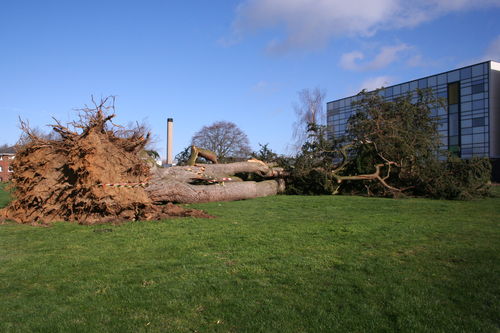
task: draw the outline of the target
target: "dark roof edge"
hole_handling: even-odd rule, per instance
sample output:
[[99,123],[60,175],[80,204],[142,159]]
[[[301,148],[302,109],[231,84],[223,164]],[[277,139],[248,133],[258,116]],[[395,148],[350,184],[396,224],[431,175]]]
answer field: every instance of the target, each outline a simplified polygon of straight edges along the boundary
[[0,146],[0,154],[10,154],[14,155],[16,152],[15,146],[11,146],[3,145],[5,146]]

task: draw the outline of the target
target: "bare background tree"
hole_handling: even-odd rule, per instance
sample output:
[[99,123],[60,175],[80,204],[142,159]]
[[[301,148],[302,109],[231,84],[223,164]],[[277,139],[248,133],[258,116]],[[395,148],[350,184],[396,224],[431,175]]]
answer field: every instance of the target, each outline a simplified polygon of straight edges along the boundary
[[0,153],[15,153],[15,148],[12,146],[6,145],[8,144],[2,144],[4,145],[0,145]]
[[294,110],[297,118],[293,125],[294,150],[298,152],[306,141],[308,136],[308,124],[320,125],[324,125],[326,120],[326,116],[324,107],[325,91],[317,87],[313,89],[303,89],[298,92],[298,103],[294,104]]
[[251,149],[249,145],[249,140],[246,134],[234,123],[225,121],[218,121],[209,126],[205,126],[199,131],[194,134],[191,141],[191,144],[202,148],[210,150],[216,153],[219,161],[224,162],[231,159],[238,159],[247,158],[251,153]]
[[48,140],[60,140],[60,135],[53,131],[46,131],[39,127],[30,128],[29,121],[26,121],[19,119],[20,124],[20,128],[22,132],[15,146],[21,146],[26,144],[30,142],[34,137],[43,139]]

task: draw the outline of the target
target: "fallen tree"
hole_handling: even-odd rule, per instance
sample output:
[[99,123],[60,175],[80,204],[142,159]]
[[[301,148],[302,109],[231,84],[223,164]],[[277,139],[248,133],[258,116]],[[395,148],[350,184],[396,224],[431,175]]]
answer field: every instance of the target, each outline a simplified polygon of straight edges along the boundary
[[460,159],[451,152],[442,150],[437,119],[432,117],[432,111],[442,107],[440,101],[433,96],[431,91],[420,91],[414,96],[410,94],[391,101],[384,100],[379,94],[360,93],[356,112],[348,119],[345,135],[332,139],[327,136],[325,127],[310,123],[308,129],[309,136],[297,158],[288,180],[287,191],[292,194],[329,194],[348,193],[398,197],[408,195],[452,199],[469,199],[489,195],[489,180],[491,173],[491,167],[487,158]]
[[0,211],[0,219],[8,219],[23,223],[46,223],[56,221],[74,221],[84,224],[89,224],[130,220],[152,220],[175,216],[210,217],[202,211],[183,208],[172,203],[186,203],[244,199],[278,193],[283,183],[272,179],[260,182],[237,181],[236,173],[255,173],[268,178],[280,176],[280,170],[273,170],[263,163],[255,161],[229,164],[198,165],[187,167],[158,168],[150,161],[145,149],[150,136],[143,128],[125,129],[112,123],[114,107],[112,98],[108,98],[90,108],[83,109],[79,120],[65,127],[57,121],[51,127],[55,134],[48,138],[34,133],[25,122],[20,122],[24,134],[17,147],[16,157],[12,165],[14,170],[11,189],[14,198],[6,208]]
[[[263,162],[256,160],[248,160],[250,161],[225,164],[212,164],[188,166],[182,166],[167,168],[157,168],[152,171],[151,183],[146,189],[149,196],[154,202],[167,202],[190,203],[239,200],[272,195],[284,192],[284,182],[281,178],[284,174],[281,168],[272,169]],[[244,181],[237,175],[242,173],[252,173],[268,179],[261,181]]]

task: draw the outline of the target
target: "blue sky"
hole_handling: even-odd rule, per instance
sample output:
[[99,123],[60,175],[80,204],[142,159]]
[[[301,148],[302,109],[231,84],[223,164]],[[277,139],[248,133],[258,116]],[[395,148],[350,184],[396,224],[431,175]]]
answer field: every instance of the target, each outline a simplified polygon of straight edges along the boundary
[[0,143],[14,144],[19,137],[18,118],[29,120],[31,126],[45,129],[54,117],[66,123],[76,117],[75,109],[90,103],[90,97],[116,95],[116,123],[145,122],[151,126],[159,153],[165,155],[166,118],[173,117],[175,126],[174,153],[189,145],[191,136],[203,126],[220,120],[233,121],[247,134],[254,149],[258,149],[258,143],[269,143],[269,147],[280,153],[290,153],[292,128],[295,117],[293,106],[300,89],[319,87],[326,91],[326,99],[331,100],[351,95],[362,89],[393,84],[485,60],[500,60],[500,0],[415,0],[410,2],[403,0],[332,0],[152,1],[41,1],[1,0],[0,8]]

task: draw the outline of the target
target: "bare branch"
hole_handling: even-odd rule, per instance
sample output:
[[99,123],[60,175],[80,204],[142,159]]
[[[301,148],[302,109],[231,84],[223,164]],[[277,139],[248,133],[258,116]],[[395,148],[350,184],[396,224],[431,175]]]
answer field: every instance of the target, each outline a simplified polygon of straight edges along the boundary
[[320,125],[324,124],[326,116],[324,110],[324,106],[325,92],[318,88],[311,89],[304,89],[298,92],[299,102],[293,106],[297,118],[293,125],[293,133],[292,135],[295,141],[295,149],[298,150],[306,142],[308,135],[308,128],[309,124]]

